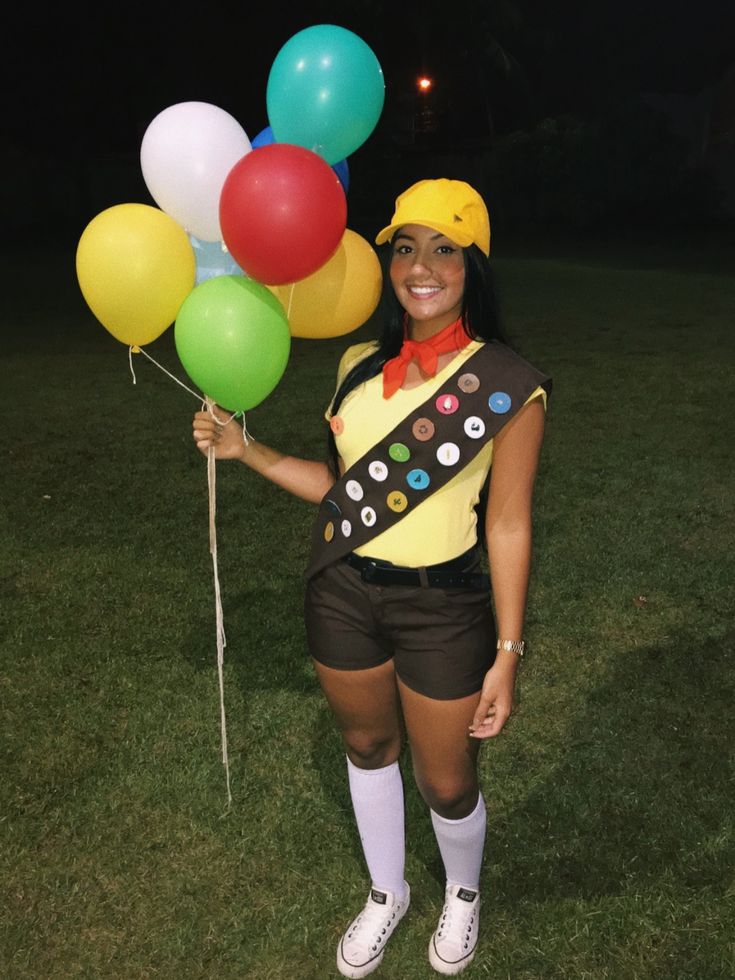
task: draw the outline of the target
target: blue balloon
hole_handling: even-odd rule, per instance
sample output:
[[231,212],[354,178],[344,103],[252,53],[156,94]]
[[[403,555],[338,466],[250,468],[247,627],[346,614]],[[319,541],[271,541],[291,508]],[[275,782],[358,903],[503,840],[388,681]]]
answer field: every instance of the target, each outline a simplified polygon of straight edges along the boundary
[[251,147],[254,149],[260,146],[268,145],[274,142],[273,132],[271,127],[267,125],[251,142]]
[[[349,166],[346,158],[334,164],[332,168],[336,174],[346,195],[349,187]],[[271,126],[266,126],[251,142],[252,149],[271,144],[275,142],[273,131]]]
[[223,275],[245,275],[242,269],[234,260],[221,241],[203,241],[190,234],[189,238],[194,252],[196,267],[195,286],[207,280]]
[[344,159],[333,165],[333,169],[337,175],[342,185],[345,194],[347,193],[349,186],[349,168],[347,159]]

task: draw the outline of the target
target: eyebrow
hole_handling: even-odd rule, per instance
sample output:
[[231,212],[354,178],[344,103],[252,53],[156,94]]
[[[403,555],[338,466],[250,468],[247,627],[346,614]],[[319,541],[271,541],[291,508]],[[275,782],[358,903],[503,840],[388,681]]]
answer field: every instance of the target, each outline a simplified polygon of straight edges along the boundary
[[[402,238],[412,242],[416,241],[415,237],[405,232],[398,231],[393,238],[393,243]],[[437,232],[430,237],[431,242],[441,238],[445,238],[449,241],[452,241],[446,235],[440,232]]]

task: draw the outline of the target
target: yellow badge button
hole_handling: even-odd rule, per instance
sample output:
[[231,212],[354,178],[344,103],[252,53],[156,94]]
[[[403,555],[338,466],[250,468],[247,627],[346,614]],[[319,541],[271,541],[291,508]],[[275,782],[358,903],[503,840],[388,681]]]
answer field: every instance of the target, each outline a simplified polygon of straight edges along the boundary
[[333,522],[329,521],[325,526],[324,531],[324,538],[326,542],[331,542],[334,536],[335,530]]
[[387,497],[387,505],[392,511],[400,513],[406,509],[408,505],[408,500],[405,494],[400,491],[391,491]]

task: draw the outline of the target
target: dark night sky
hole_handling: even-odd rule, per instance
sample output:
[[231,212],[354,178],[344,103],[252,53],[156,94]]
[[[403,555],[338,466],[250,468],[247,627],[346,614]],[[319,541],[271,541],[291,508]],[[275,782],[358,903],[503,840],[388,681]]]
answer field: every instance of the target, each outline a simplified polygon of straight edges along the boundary
[[[138,146],[141,128],[166,106],[191,99],[214,102],[234,114],[251,138],[267,124],[265,96],[268,71],[281,46],[296,32],[315,23],[335,23],[355,31],[372,47],[384,71],[388,105],[424,66],[453,89],[454,103],[473,100],[473,86],[466,76],[466,45],[476,26],[468,0],[446,3],[318,2],[267,6],[214,0],[191,7],[153,1],[146,4],[80,4],[38,5],[14,3],[3,23],[7,135],[35,147],[127,149]],[[615,90],[693,91],[714,80],[735,56],[735,5],[729,0],[519,0],[520,24],[502,16],[502,2],[479,5],[499,12],[490,19],[499,41],[522,65],[540,110],[585,107]],[[491,81],[498,112],[512,126],[514,105],[500,76]]]
[[453,0],[441,4],[319,0],[311,3],[259,5],[218,0],[189,7],[153,0],[149,3],[13,4],[1,26],[4,42],[3,77],[5,138],[14,150],[74,168],[75,161],[137,157],[146,126],[163,108],[191,99],[214,103],[234,115],[252,140],[267,124],[266,89],[269,70],[280,49],[299,29],[328,22],[353,30],[372,48],[385,73],[386,106],[373,136],[357,153],[370,154],[370,145],[391,137],[390,128],[414,96],[414,78],[424,69],[437,79],[435,97],[447,108],[456,132],[470,137],[486,128],[480,94],[471,69],[471,52],[483,35],[476,9],[486,12],[489,30],[519,65],[508,77],[497,71],[488,73],[488,96],[498,134],[562,111],[595,112],[614,96],[645,91],[695,94],[718,80],[735,58],[735,4],[730,0],[522,0],[508,6],[504,1]]

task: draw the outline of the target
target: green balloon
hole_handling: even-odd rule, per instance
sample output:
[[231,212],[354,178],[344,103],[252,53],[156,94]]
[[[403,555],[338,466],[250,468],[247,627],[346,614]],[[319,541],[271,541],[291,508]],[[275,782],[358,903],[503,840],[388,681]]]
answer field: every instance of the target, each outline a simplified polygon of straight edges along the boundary
[[231,412],[247,411],[260,403],[275,389],[285,371],[290,351],[291,337],[286,314],[281,304],[266,286],[242,276],[223,275],[205,281],[195,287],[184,300],[174,324],[174,335],[177,354],[188,376],[206,395],[223,408]]

